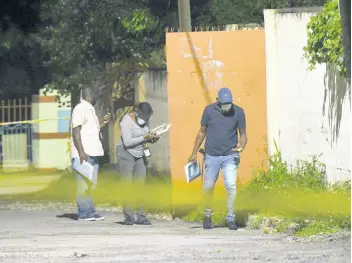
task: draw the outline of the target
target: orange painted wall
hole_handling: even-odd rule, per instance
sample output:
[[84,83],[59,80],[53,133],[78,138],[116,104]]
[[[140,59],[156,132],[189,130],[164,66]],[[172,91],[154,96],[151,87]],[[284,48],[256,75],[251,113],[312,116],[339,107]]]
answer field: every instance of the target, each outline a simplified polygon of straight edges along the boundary
[[[184,167],[192,151],[197,133],[200,127],[200,121],[204,107],[209,104],[215,102],[218,90],[222,87],[228,87],[233,93],[234,103],[244,108],[246,114],[248,143],[246,150],[242,154],[238,177],[238,182],[245,183],[251,178],[253,169],[265,166],[266,132],[267,128],[266,113],[265,67],[265,54],[264,29],[257,30],[174,33],[166,33],[166,46],[168,81],[169,119],[172,124],[170,131],[170,159],[174,202],[191,202],[190,197],[194,197],[194,201],[198,201],[201,195],[201,179],[187,185],[185,181]],[[223,181],[220,174],[218,185]]]

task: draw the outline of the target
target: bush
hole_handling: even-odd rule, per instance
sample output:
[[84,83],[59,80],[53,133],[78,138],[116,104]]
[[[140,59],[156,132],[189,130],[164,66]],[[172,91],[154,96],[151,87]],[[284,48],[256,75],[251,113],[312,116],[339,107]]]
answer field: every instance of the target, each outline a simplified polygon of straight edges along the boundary
[[340,76],[346,76],[346,68],[344,64],[343,57],[344,53],[342,41],[342,29],[340,13],[339,14],[338,0],[332,0],[325,4],[323,10],[316,15],[311,17],[310,21],[307,26],[307,31],[308,39],[307,44],[304,48],[304,57],[308,60],[311,70],[313,70],[317,64],[331,64]]
[[248,186],[248,189],[255,190],[259,188],[272,189],[278,190],[279,189],[283,190],[288,189],[298,188],[318,190],[325,190],[328,186],[325,170],[325,165],[318,161],[317,157],[313,157],[312,161],[307,161],[299,160],[296,162],[296,166],[290,169],[287,163],[282,160],[281,154],[275,142],[276,153],[269,157],[269,171],[262,170],[256,171],[253,179]]

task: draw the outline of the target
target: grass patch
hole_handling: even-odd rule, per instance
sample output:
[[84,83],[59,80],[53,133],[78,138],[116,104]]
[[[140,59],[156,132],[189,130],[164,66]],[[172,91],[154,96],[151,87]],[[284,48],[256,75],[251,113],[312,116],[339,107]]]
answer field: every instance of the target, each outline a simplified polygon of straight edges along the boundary
[[319,234],[328,234],[337,232],[342,229],[337,225],[324,221],[320,221],[315,221],[303,227],[298,231],[295,233],[297,236],[304,237]]

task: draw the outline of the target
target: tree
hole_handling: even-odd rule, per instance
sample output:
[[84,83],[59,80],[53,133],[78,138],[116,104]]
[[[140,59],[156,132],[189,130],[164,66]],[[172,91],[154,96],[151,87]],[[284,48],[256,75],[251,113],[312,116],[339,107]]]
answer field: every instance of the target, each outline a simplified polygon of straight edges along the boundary
[[36,32],[40,23],[39,15],[39,11],[41,6],[41,0],[2,0],[0,3],[0,23],[1,31],[4,32],[9,30],[14,27],[18,28],[22,32],[26,34]]
[[288,7],[305,7],[323,5],[327,0],[249,0],[245,1],[241,0],[208,0],[193,6],[192,11],[199,14],[197,18],[194,21],[196,25],[206,26],[236,24],[250,24],[248,23],[262,24],[264,20],[263,15],[263,9],[276,9]]
[[0,35],[0,100],[11,99],[18,97],[28,97],[35,93],[49,80],[47,72],[41,61],[42,55],[40,45],[33,40],[30,35],[25,35],[19,29],[12,28]]
[[314,69],[317,64],[329,64],[341,76],[346,76],[346,68],[344,62],[344,51],[342,41],[342,27],[340,14],[338,8],[338,0],[332,0],[326,4],[321,12],[311,18],[307,26],[308,39],[307,44],[304,48],[304,55],[310,65],[310,69]]
[[[121,77],[145,70],[149,65],[152,55],[158,54],[164,42],[164,36],[159,17],[152,14],[149,1],[133,0],[128,1],[122,0],[61,0],[53,4],[44,6],[42,17],[46,27],[37,35],[43,49],[47,54],[46,66],[52,74],[52,82],[47,86],[48,90],[55,89],[63,93],[75,93],[79,87],[86,85],[94,86],[106,102],[113,95],[113,86],[120,88],[119,81]],[[131,92],[127,87],[119,92],[120,98]],[[104,105],[111,109],[112,105]]]
[[351,0],[340,0],[339,3],[339,7],[342,23],[342,33],[344,52],[344,64],[346,68],[347,72],[347,79],[350,84],[351,82]]
[[34,32],[37,32],[40,26],[39,12],[40,8],[40,0],[14,0],[12,1],[6,0],[0,2],[0,99],[11,99],[17,97],[27,97],[38,91],[38,89],[48,81],[48,76],[46,71],[41,62],[42,53],[39,44],[31,37]]

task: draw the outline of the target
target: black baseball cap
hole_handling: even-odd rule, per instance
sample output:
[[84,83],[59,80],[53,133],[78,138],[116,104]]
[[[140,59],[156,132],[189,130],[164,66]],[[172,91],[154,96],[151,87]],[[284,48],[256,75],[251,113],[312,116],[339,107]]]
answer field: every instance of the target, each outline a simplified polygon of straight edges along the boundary
[[151,106],[148,102],[142,102],[137,105],[138,112],[138,116],[143,119],[146,120],[148,120],[153,113],[153,110]]

